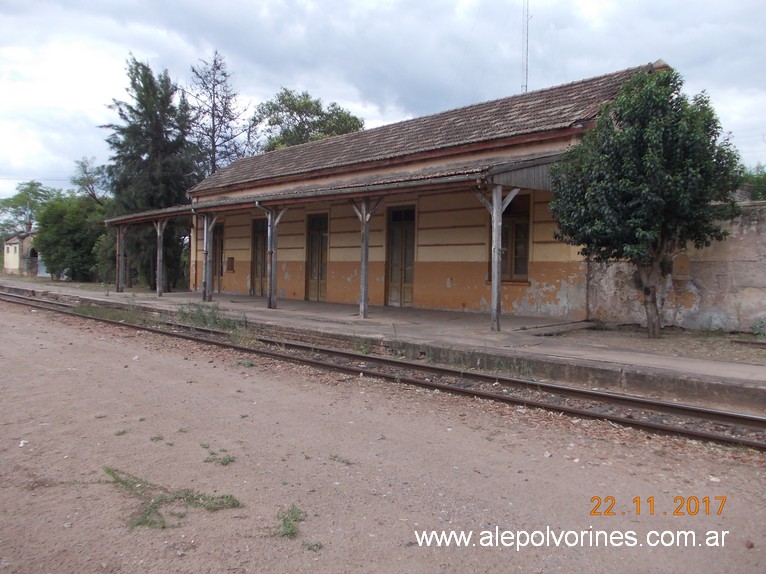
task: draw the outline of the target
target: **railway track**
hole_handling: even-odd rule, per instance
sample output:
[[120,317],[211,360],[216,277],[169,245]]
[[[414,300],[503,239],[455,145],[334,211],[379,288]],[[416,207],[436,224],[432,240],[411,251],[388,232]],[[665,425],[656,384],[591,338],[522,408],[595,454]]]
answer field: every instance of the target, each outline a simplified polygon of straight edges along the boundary
[[231,342],[230,333],[217,330],[180,324],[174,321],[156,319],[157,326],[137,325],[75,312],[78,305],[6,293],[1,293],[0,300],[68,314],[130,328],[134,328],[235,350],[348,374],[350,378],[364,376],[446,392],[533,408],[540,408],[579,418],[600,419],[653,432],[686,436],[693,439],[733,444],[766,451],[766,417],[594,390],[504,376],[498,373],[484,373],[335,349],[300,342],[277,340],[259,336],[253,345],[244,345]]

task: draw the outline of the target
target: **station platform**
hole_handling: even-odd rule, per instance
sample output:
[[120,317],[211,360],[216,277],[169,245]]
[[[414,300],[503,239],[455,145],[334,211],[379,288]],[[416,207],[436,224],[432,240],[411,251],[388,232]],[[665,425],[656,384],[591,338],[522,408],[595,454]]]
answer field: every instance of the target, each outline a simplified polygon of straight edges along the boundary
[[193,292],[171,292],[160,297],[146,290],[135,290],[118,293],[97,285],[0,276],[0,291],[19,293],[42,298],[76,301],[81,303],[171,311],[190,305],[216,306],[220,315],[245,321],[251,330],[269,337],[306,340],[322,346],[347,348],[367,353],[395,355],[437,363],[456,365],[466,369],[479,369],[504,375],[578,386],[720,408],[732,408],[760,415],[766,414],[766,365],[672,356],[585,344],[555,336],[563,331],[590,327],[588,322],[567,322],[551,318],[531,317],[502,314],[500,332],[491,332],[489,314],[370,306],[366,320],[358,317],[358,306],[279,299],[277,309],[266,309],[266,298],[214,293],[212,303],[202,303],[201,293]]

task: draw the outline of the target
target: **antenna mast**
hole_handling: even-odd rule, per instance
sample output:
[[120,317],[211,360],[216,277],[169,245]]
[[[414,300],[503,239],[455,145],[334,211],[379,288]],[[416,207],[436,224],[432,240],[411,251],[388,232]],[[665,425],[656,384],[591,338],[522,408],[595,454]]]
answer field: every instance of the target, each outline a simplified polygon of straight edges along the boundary
[[529,40],[528,36],[529,30],[529,22],[531,18],[529,15],[529,0],[524,0],[523,5],[523,19],[522,42],[522,50],[523,54],[522,56],[523,76],[522,93],[526,93],[528,90],[528,65],[529,55],[528,51],[529,45]]

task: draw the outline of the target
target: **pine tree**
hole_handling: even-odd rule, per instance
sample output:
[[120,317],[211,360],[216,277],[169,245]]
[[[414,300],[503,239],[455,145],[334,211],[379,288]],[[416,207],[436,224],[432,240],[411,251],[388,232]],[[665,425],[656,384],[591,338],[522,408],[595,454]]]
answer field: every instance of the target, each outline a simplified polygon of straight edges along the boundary
[[254,151],[250,145],[248,120],[244,117],[248,109],[240,107],[237,101],[238,95],[231,85],[231,75],[228,71],[224,58],[216,49],[210,61],[202,60],[199,67],[192,66],[192,83],[188,91],[194,111],[192,133],[204,157],[204,174],[209,175],[239,158],[250,154]]
[[[115,215],[158,209],[186,203],[186,191],[200,179],[198,167],[199,151],[191,139],[192,123],[191,109],[185,97],[171,80],[166,70],[156,76],[150,66],[131,57],[128,62],[129,102],[114,100],[110,108],[116,111],[122,123],[104,125],[113,132],[106,140],[113,152],[108,170],[115,202]],[[155,242],[153,230],[147,228],[130,234],[126,247],[128,258],[136,263],[142,275],[150,284],[154,283],[154,250]],[[181,277],[180,256],[187,229],[168,226],[165,235],[166,264],[168,268],[164,275],[172,286]]]

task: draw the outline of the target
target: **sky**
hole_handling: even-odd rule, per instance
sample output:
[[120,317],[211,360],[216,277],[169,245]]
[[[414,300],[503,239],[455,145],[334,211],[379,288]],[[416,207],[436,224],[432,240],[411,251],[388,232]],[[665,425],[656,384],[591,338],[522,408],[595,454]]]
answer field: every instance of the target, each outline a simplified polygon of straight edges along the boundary
[[[76,159],[93,158],[96,165],[108,163],[111,155],[105,139],[111,132],[98,126],[119,121],[108,105],[114,100],[127,100],[127,61],[131,55],[159,72],[165,69],[180,86],[190,85],[191,70],[218,50],[225,60],[241,105],[254,106],[273,97],[282,87],[307,92],[326,103],[336,102],[364,120],[367,128],[521,93],[525,83],[530,91],[639,66],[662,59],[682,74],[689,96],[706,91],[721,122],[748,168],[766,162],[766,4],[761,0],[528,0],[528,20],[521,0],[47,0],[0,0],[0,198],[12,195],[21,181],[36,180],[50,187],[69,189]],[[523,59],[525,19],[528,32],[527,81]]]

